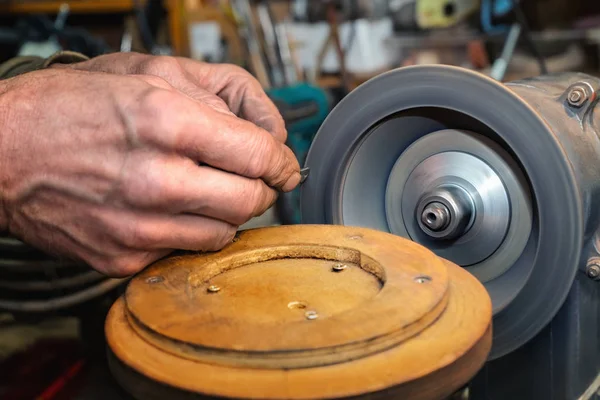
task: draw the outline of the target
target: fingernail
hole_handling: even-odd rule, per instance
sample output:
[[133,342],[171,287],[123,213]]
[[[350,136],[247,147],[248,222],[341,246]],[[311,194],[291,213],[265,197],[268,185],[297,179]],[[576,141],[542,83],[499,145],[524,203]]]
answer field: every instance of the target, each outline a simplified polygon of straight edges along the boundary
[[282,187],[282,192],[287,192],[291,191],[299,185],[301,180],[301,174],[298,172],[294,172]]

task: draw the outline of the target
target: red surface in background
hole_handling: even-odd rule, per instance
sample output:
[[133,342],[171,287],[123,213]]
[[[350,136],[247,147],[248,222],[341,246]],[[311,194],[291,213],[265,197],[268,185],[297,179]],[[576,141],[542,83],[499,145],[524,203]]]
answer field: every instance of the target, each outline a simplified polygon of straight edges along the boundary
[[23,352],[13,355],[0,364],[0,399],[5,400],[68,400],[76,389],[73,379],[81,374],[85,363],[83,359],[79,344],[76,340],[44,339],[36,343]]

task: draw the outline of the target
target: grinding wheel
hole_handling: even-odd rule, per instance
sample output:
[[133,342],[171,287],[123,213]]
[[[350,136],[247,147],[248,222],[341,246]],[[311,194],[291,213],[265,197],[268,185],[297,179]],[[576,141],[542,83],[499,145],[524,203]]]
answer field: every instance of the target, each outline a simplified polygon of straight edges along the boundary
[[484,364],[491,346],[491,301],[483,285],[468,272],[415,243],[388,233],[363,228],[297,225],[244,231],[222,251],[208,254],[183,254],[158,261],[131,280],[123,297],[114,304],[107,318],[106,331],[113,374],[122,386],[139,399],[239,398],[246,399],[295,399],[382,398],[439,399],[448,397],[465,385]]
[[[313,142],[305,165],[311,172],[302,188],[302,222],[309,224],[335,224],[366,227],[396,234],[426,246],[438,255],[463,267],[483,282],[492,299],[494,316],[494,340],[490,358],[494,359],[514,351],[531,339],[554,317],[565,300],[574,280],[583,244],[584,222],[583,200],[567,150],[583,144],[565,145],[569,136],[562,129],[553,130],[539,112],[509,87],[478,73],[456,67],[436,65],[401,68],[381,75],[362,85],[341,101],[321,127]],[[521,84],[534,100],[546,94],[555,115],[560,111],[572,116],[573,110],[564,111],[561,94],[550,84],[537,92],[535,85]]]

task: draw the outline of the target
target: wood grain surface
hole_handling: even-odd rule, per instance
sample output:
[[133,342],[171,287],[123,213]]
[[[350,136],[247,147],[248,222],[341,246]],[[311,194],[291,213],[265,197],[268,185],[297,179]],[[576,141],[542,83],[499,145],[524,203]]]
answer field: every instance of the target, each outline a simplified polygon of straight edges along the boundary
[[491,344],[491,302],[483,286],[463,269],[437,257],[419,245],[392,235],[367,229],[336,226],[285,226],[246,231],[233,243],[220,252],[208,254],[191,254],[168,258],[154,264],[131,281],[124,297],[115,303],[107,319],[106,332],[117,379],[133,393],[154,384],[171,391],[169,398],[200,397],[270,399],[369,398],[386,393],[386,398],[442,399],[463,386],[484,363]]

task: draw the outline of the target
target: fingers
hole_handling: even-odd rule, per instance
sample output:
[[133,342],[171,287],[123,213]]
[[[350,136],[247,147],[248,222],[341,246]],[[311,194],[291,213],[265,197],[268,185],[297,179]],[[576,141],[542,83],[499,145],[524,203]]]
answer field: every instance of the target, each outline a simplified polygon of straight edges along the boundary
[[198,81],[198,85],[223,99],[236,115],[253,123],[267,131],[282,143],[286,142],[287,134],[284,121],[278,109],[265,92],[258,80],[241,67],[227,64],[203,64],[187,59],[178,59],[181,66]]
[[13,223],[14,231],[29,242],[58,255],[68,254],[86,262],[99,271],[114,276],[127,276],[137,272],[152,262],[175,249],[199,251],[212,251],[219,250],[231,241],[237,229],[235,225],[200,216],[185,214],[174,215],[163,212],[155,212],[85,200],[67,191],[56,189],[36,192],[35,196],[20,204],[19,212],[14,215]]
[[[154,76],[162,78],[174,88],[197,100],[206,102],[210,105],[223,112],[232,112],[239,117],[255,124],[268,132],[281,142],[285,143],[287,134],[284,121],[276,106],[267,95],[258,81],[252,75],[242,68],[234,65],[226,64],[208,64],[189,59],[164,56],[152,56],[132,52],[128,53],[118,53],[100,56],[87,61],[67,66],[70,68],[91,71],[99,71],[120,74],[137,74]],[[207,94],[214,96],[210,99]]]
[[[96,215],[99,229],[109,234],[107,238],[110,242],[111,251],[100,254],[86,254],[85,259],[94,268],[111,276],[127,276],[137,273],[146,266],[174,250],[207,251],[216,251],[221,249],[231,242],[237,230],[236,226],[212,219],[200,216],[183,214],[175,215],[137,211],[120,208],[105,209]],[[107,247],[108,243],[102,243],[101,246]]]
[[251,179],[206,166],[199,166],[188,158],[174,154],[156,154],[156,152],[140,151],[130,156],[124,171],[119,196],[125,199],[128,206],[151,210],[160,210],[166,213],[192,213],[224,221],[237,226],[244,224],[252,218],[261,215],[274,204],[278,195],[260,179]]
[[139,272],[147,266],[171,253],[173,250],[138,251],[128,250],[115,257],[105,257],[94,255],[87,258],[87,263],[93,268],[101,273],[113,278],[122,278],[131,276]]
[[217,112],[208,106],[172,92],[161,90],[153,90],[147,92],[143,99],[136,105],[135,122],[137,132],[141,139],[159,145],[168,150],[184,154],[195,160],[223,170],[251,178],[259,178],[265,181],[267,185],[284,191],[290,191],[300,183],[299,163],[291,150],[264,130],[247,121]]
[[208,105],[217,111],[230,116],[235,116],[235,114],[230,110],[225,102],[221,98],[210,93],[205,90],[198,87],[192,84],[182,84],[177,88],[185,94],[196,100]]
[[149,75],[130,75],[128,76],[133,77],[146,83],[154,87],[172,91],[174,87],[170,85],[167,81],[157,76]]
[[201,88],[186,81],[182,82],[178,82],[177,86],[173,86],[166,80],[156,75],[129,75],[130,77],[134,77],[147,83],[155,87],[173,91],[178,90],[195,100],[202,102],[217,111],[227,115],[234,116],[235,114],[229,109],[227,105],[220,97],[216,96]]
[[202,251],[216,251],[222,248],[232,240],[237,230],[236,226],[224,222],[201,216],[185,214],[174,215],[137,211],[130,211],[116,209],[104,213],[104,221],[113,233],[113,239],[127,248],[134,249],[154,250],[175,249]]

